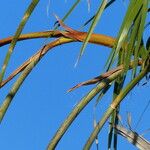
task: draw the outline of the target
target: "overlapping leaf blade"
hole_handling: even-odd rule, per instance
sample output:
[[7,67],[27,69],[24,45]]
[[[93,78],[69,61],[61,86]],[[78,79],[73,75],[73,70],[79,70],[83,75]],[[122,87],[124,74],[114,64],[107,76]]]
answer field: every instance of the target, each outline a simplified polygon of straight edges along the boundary
[[116,45],[114,45],[114,48],[113,48],[109,57],[107,61],[106,66],[108,67],[108,71],[109,69],[112,65],[117,57],[119,52],[121,48],[125,48],[125,43],[128,36],[128,34],[132,25],[134,20],[138,14],[140,9],[141,9],[143,2],[144,1],[140,0],[138,2],[134,0],[131,1],[129,6],[125,17],[119,32]]
[[86,37],[84,42],[81,48],[79,56],[77,60],[77,64],[80,59],[83,53],[85,48],[86,48],[86,44],[87,45],[91,35],[93,33],[94,29],[100,18],[107,4],[107,1],[109,0],[103,0],[99,8],[98,9],[98,10],[93,20],[92,24],[89,29],[87,37]]
[[148,0],[143,0],[143,4],[142,8],[140,12],[141,13],[141,17],[140,24],[137,36],[137,42],[135,47],[134,56],[134,61],[135,63],[134,62],[133,77],[137,76],[136,75],[136,71],[138,63],[139,53],[140,48],[142,40],[144,29],[146,19],[148,7]]
[[125,68],[124,69],[125,74],[126,73],[129,67],[129,63],[133,54],[134,47],[136,43],[136,39],[138,32],[140,21],[140,15],[138,15],[134,22],[134,26],[135,27],[131,26],[131,30],[130,33],[131,31],[129,38],[130,39],[126,42],[128,42],[127,47],[125,50],[126,52],[125,53],[125,57],[123,61],[125,61],[123,63]]
[[[139,31],[140,27],[140,23],[142,22],[142,23],[146,21],[142,20],[141,22],[141,13],[143,8],[143,1],[139,1],[131,0],[125,17],[121,28],[119,33],[117,43],[114,47],[107,62],[107,67],[108,65],[107,71],[110,68],[116,59],[116,57],[118,61],[118,65],[123,64],[124,66],[124,73],[120,75],[120,76],[115,83],[114,94],[115,97],[119,94],[123,86],[126,74],[129,68],[129,64],[132,58],[132,55],[134,55],[133,50],[137,47],[135,46],[140,46],[142,37],[142,36]],[[110,130],[108,141],[108,149],[112,148],[111,147],[111,143],[113,134],[114,134],[114,149],[116,149],[117,143],[117,136],[113,131],[112,125],[117,125],[117,117],[116,119],[117,115],[115,112],[112,115]],[[137,42],[137,38],[140,33],[140,44],[138,43]],[[134,56],[137,60],[138,63],[138,57]],[[146,16],[146,12],[144,12],[145,17]],[[139,50],[139,47],[136,48]]]

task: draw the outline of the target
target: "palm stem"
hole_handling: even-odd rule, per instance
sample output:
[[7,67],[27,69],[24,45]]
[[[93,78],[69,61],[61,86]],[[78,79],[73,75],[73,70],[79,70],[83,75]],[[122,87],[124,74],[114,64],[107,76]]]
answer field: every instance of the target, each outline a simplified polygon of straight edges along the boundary
[[124,98],[134,87],[147,73],[149,68],[148,64],[142,72],[141,70],[141,73],[128,84],[120,93],[113,101],[112,103],[107,110],[100,121],[99,122],[92,133],[87,141],[87,142],[84,147],[84,150],[89,150],[92,144],[100,131],[104,125],[107,120],[113,112]]
[[98,93],[105,87],[114,80],[115,80],[118,75],[123,71],[120,70],[116,72],[104,80],[100,83],[84,97],[81,100],[77,105],[72,111],[70,114],[58,130],[55,135],[50,142],[48,146],[48,150],[56,149],[55,148],[56,146],[66,131],[75,119],[84,108]]

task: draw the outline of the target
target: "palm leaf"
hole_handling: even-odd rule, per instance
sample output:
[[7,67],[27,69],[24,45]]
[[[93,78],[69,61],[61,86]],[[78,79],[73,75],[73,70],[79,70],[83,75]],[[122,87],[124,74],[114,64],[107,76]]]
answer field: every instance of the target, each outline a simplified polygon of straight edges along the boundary
[[[64,22],[73,11],[79,3],[80,1],[81,0],[77,0],[72,6],[62,19],[62,22]],[[53,29],[56,30],[59,26],[58,22],[59,23],[57,20],[54,24],[55,28]]]
[[129,63],[133,54],[133,50],[136,43],[137,36],[140,22],[140,15],[138,15],[135,20],[134,22],[134,26],[131,26],[131,29],[129,38],[128,42],[129,40],[127,47],[125,51],[127,51],[125,53],[125,57],[123,61],[125,61],[123,63],[125,67],[124,70],[125,74],[126,73],[129,67]]
[[79,57],[78,57],[76,65],[80,59],[80,57],[81,57],[83,53],[85,48],[86,48],[86,44],[87,45],[91,35],[93,33],[94,29],[100,18],[100,17],[102,14],[107,4],[107,1],[109,0],[103,0],[102,3],[98,9],[98,10],[93,20],[92,25],[91,25],[89,30],[88,33],[87,37],[85,39],[80,51]]
[[137,42],[134,53],[134,61],[135,59],[134,63],[135,61],[134,65],[133,74],[132,74],[134,78],[136,75],[137,63],[138,61],[139,51],[141,43],[144,30],[144,27],[147,14],[148,6],[148,0],[143,0],[143,6],[141,10],[141,15],[140,26],[138,31]]
[[55,135],[50,142],[48,146],[48,150],[50,150],[55,149],[55,148],[59,141],[62,137],[73,121],[84,108],[98,93],[111,82],[116,79],[116,77],[123,71],[119,71],[111,75],[105,79],[101,82],[94,88],[85,96],[82,99],[72,111],[67,118],[63,123],[56,133]]
[[[95,15],[95,13],[91,18],[86,21],[82,26],[81,29],[87,25],[94,19]],[[109,7],[112,3],[116,1],[117,0],[110,0],[107,4],[105,8],[105,9]]]
[[124,45],[125,43],[126,38],[127,40],[128,34],[133,23],[133,22],[138,14],[140,9],[141,9],[143,0],[139,0],[138,3],[136,0],[132,0],[131,2],[130,0],[130,4],[129,6],[125,17],[123,22],[117,39],[118,39],[116,45],[114,45],[114,48],[113,48],[109,57],[106,63],[106,65],[108,68],[109,69],[112,65],[114,62],[114,61],[118,55],[119,52],[121,48],[123,48],[126,46]]
[[14,49],[18,39],[24,27],[32,13],[37,4],[38,4],[39,0],[32,0],[32,1],[26,11],[19,25],[13,38],[9,47],[8,51],[4,60],[4,61],[0,75],[0,85],[2,81],[7,67],[12,53]]
[[[123,64],[124,64],[124,75],[123,74],[119,77],[120,79],[120,81],[116,81],[115,83],[116,87],[115,85],[116,91],[114,88],[114,94],[117,96],[120,92],[122,88],[124,83],[125,75],[129,67],[129,64],[131,60],[131,56],[133,55],[133,50],[135,45],[137,45],[137,41],[136,39],[138,34],[139,24],[141,20],[140,12],[142,6],[142,2],[141,0],[141,4],[135,2],[137,1],[131,1],[130,4],[129,8],[125,17],[124,21],[120,30],[118,42],[116,46],[112,51],[111,56],[110,54],[108,69],[112,64],[114,61],[116,56],[119,54],[118,59],[118,65]],[[116,112],[113,112],[111,119],[111,123],[110,130],[108,138],[108,147],[110,150],[112,139],[113,134],[114,134],[114,149],[117,149],[117,134],[115,133],[113,133],[113,128],[112,125],[117,125],[117,116]],[[123,44],[126,42],[126,43],[128,42],[127,46]],[[131,14],[135,13],[134,16]],[[117,113],[119,113],[118,110]],[[136,13],[135,11],[136,9]],[[137,60],[138,62],[138,59]]]
[[[113,101],[106,111],[105,112],[103,116],[99,122],[98,122],[96,127],[95,127],[93,131],[89,137],[83,149],[85,150],[90,149],[90,148],[96,137],[99,133],[107,120],[113,112],[121,102],[124,98],[136,85],[147,73],[147,72],[149,69],[149,64],[147,64],[145,68],[139,73],[139,75],[134,78],[120,93]],[[148,60],[146,61],[149,61],[149,57]]]

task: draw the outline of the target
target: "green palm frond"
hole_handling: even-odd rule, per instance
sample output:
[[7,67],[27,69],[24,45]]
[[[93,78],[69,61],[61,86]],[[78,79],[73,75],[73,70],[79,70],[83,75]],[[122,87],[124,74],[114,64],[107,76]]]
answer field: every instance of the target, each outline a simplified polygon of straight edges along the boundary
[[147,61],[148,61],[146,66],[139,74],[139,75],[134,78],[120,93],[113,101],[110,105],[107,110],[104,114],[102,118],[97,124],[97,125],[94,129],[87,141],[83,149],[86,150],[90,149],[91,146],[98,134],[104,125],[107,120],[113,112],[118,106],[119,104],[124,98],[136,85],[147,73],[147,72],[150,68],[149,64],[150,58],[148,58]]
[[80,51],[80,53],[78,57],[77,62],[77,64],[80,59],[83,53],[85,48],[86,48],[86,44],[87,45],[91,35],[93,33],[94,29],[100,18],[107,4],[107,1],[109,0],[103,0],[99,8],[98,9],[98,10],[92,22],[92,24],[89,29],[87,37],[85,39]]
[[140,23],[138,32],[137,37],[137,43],[135,47],[134,54],[134,58],[135,62],[134,60],[135,64],[134,62],[133,77],[137,76],[136,75],[137,64],[139,57],[139,53],[140,47],[142,40],[144,29],[146,19],[148,7],[148,0],[143,0],[143,5],[139,15],[141,15]]
[[[92,89],[82,97],[78,103],[73,109],[52,138],[47,148],[49,150],[54,150],[65,133],[84,108],[97,96],[96,102],[93,109],[96,110],[100,101],[108,92],[111,87],[113,88],[112,96],[110,98],[110,103],[98,123],[94,115],[94,129],[83,149],[88,150],[96,138],[97,150],[98,148],[98,136],[100,131],[109,118],[110,123],[108,137],[108,150],[112,149],[117,150],[117,133],[114,127],[119,127],[119,114],[121,109],[120,104],[127,95],[144,77],[148,77],[150,70],[150,36],[145,40],[145,34],[149,26],[150,22],[146,20],[146,19],[149,14],[150,10],[149,6],[150,0],[130,0],[128,8],[120,29],[116,38],[99,34],[93,32],[105,9],[117,0],[103,0],[99,2],[98,8],[94,13],[94,14],[82,27],[86,26],[87,24],[91,23],[88,32],[82,32],[73,29],[64,24],[64,22],[71,14],[75,9],[80,4],[81,0],[74,1],[69,9],[61,20],[55,15],[57,20],[54,25],[54,30],[48,31],[30,33],[22,35],[20,35],[33,12],[40,0],[32,0],[23,17],[18,27],[14,36],[0,40],[0,47],[10,43],[10,46],[6,55],[0,74],[0,88],[2,87],[18,74],[20,74],[2,102],[0,106],[0,124],[5,115],[14,97],[20,88],[26,78],[32,70],[49,50],[57,46],[72,42],[83,42],[76,62],[78,63],[85,50],[88,43],[96,44],[102,46],[106,46],[112,49],[106,63],[107,71],[91,79],[80,83],[68,90],[68,92],[80,87],[95,84],[94,88]],[[18,41],[36,38],[55,38],[57,39],[47,44],[43,44],[42,48],[33,55],[13,72],[4,80],[5,73],[12,54]],[[131,116],[128,116],[128,124],[131,129]],[[132,73],[131,79],[127,78],[130,72]],[[65,30],[56,30],[60,26]],[[90,5],[90,1],[88,1],[88,5]],[[124,128],[120,128],[121,131]],[[111,70],[110,68],[115,68]],[[148,78],[146,78],[147,82]]]
[[[117,57],[120,57],[120,59],[123,59],[125,56],[125,51],[126,45],[130,38],[129,39],[130,35],[130,33],[132,26],[134,29],[134,26],[133,25],[135,20],[140,13],[141,11],[141,9],[143,5],[143,0],[139,0],[138,2],[135,0],[131,0],[126,14],[123,22],[118,35],[117,41],[112,50],[108,60],[107,61],[106,65],[108,68],[109,69],[112,65]],[[123,53],[119,56],[118,56],[119,52],[120,51]]]
[[[118,60],[118,64],[117,65],[123,64],[124,66],[124,73],[115,81],[114,92],[114,98],[118,96],[121,91],[123,87],[127,71],[128,71],[130,62],[132,59],[133,54],[134,56],[134,66],[133,71],[135,76],[136,67],[138,66],[139,54],[144,28],[147,12],[148,2],[147,0],[143,1],[138,1],[131,0],[125,17],[121,28],[119,33],[117,42],[113,49],[107,62],[108,67],[107,70],[110,68],[116,59]],[[117,125],[118,121],[117,116],[119,112],[117,109],[112,113],[111,117],[111,121],[108,138],[108,148],[109,150],[111,148],[112,138],[114,134],[114,149],[117,149],[117,135],[113,130],[113,125]],[[143,45],[141,53],[141,58],[146,58],[147,56]]]

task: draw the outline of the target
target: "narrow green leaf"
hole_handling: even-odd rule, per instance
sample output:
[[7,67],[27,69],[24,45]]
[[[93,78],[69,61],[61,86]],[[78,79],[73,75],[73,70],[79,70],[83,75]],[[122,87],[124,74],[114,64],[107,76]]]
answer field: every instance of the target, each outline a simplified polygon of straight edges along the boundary
[[148,0],[143,0],[143,6],[141,12],[141,19],[140,26],[138,31],[137,42],[134,53],[134,68],[132,73],[133,79],[136,75],[136,72],[138,64],[138,60],[139,52],[140,47],[143,35],[144,27],[146,19],[148,7]]
[[[72,6],[66,14],[61,20],[62,20],[63,23],[73,11],[79,3],[81,0],[77,0]],[[54,30],[56,30],[59,26],[57,23],[59,22],[57,21],[53,24],[57,26],[55,26]],[[56,24],[57,24],[58,25],[56,25]]]
[[106,66],[108,66],[108,70],[114,62],[114,61],[118,55],[119,52],[121,48],[122,48],[126,45],[124,45],[125,41],[125,39],[127,39],[128,34],[134,20],[139,12],[140,8],[141,10],[143,0],[139,0],[138,2],[134,0],[131,1],[129,6],[125,17],[120,30],[118,37],[117,43],[114,48],[113,48],[111,53],[106,63]]
[[7,53],[0,73],[0,85],[2,81],[7,67],[12,53],[14,49],[18,39],[25,25],[32,13],[37,4],[38,4],[39,0],[32,0],[32,1],[26,11],[17,29],[13,39],[12,40]]
[[146,60],[146,59],[148,55],[148,53],[147,48],[146,50],[143,44],[140,48],[139,53],[139,57],[143,59],[141,60]]
[[116,42],[113,47],[109,56],[106,62],[105,68],[106,66],[108,71],[109,70],[113,62],[112,61],[112,60],[115,56],[115,51],[117,50],[115,50],[117,46],[117,43],[119,39],[121,33],[123,29],[125,24],[128,17],[129,12],[128,14],[128,12],[132,9],[133,5],[135,5],[135,0],[131,0],[129,4],[127,12],[125,16],[122,24],[119,32],[117,38]]
[[129,62],[130,64],[131,57],[133,54],[133,50],[136,43],[137,36],[140,22],[140,15],[138,15],[135,20],[133,26],[131,28],[131,34],[128,41],[129,41],[127,47],[125,51],[126,51],[126,52],[123,64],[124,64],[125,68],[124,66],[124,72],[126,73],[129,67]]
[[98,21],[100,18],[100,17],[102,14],[107,4],[107,1],[109,0],[103,0],[102,3],[99,8],[93,20],[92,25],[91,25],[89,30],[88,33],[87,37],[85,39],[80,51],[79,58],[78,56],[77,62],[77,64],[80,59],[80,57],[81,57],[83,53],[85,48],[86,48],[86,44],[87,45],[91,35],[93,32],[95,27],[98,22]]
[[[82,26],[81,29],[87,25],[94,19],[95,15],[95,13],[91,18],[86,21]],[[107,4],[105,8],[105,9],[112,5],[116,0],[110,0]]]
[[127,20],[126,21],[123,29],[119,38],[116,49],[116,52],[118,52],[121,48],[122,47],[125,40],[125,38],[126,38],[131,26],[133,21],[137,15],[139,10],[141,7],[142,2],[140,3],[141,2],[137,2],[134,7],[132,11],[131,12],[127,12],[129,13],[128,16]]
[[4,100],[1,106],[0,107],[0,123],[1,123],[8,108],[12,101],[12,100],[16,94],[23,82],[32,70],[37,63],[38,63],[39,59],[37,59],[33,61],[29,64],[18,78],[16,82],[14,84]]

